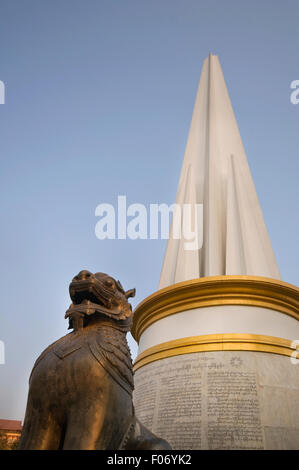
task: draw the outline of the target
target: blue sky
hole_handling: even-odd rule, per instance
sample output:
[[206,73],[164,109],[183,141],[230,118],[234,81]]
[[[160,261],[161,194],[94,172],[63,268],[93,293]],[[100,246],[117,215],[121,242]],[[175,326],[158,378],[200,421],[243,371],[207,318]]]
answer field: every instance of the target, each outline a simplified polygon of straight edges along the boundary
[[[125,288],[137,287],[133,306],[157,289],[166,240],[98,240],[95,235],[95,207],[102,202],[115,204],[118,195],[126,194],[128,203],[139,202],[145,204],[174,201],[202,63],[210,51],[219,56],[275,254],[284,280],[298,285],[298,191],[299,105],[290,104],[290,83],[298,78],[299,4],[297,0],[275,1],[205,0],[46,0],[2,0],[0,10],[0,78],[6,86],[6,105],[0,105],[1,213],[0,247],[1,253],[0,279],[1,283],[0,340],[5,341],[6,363],[0,366],[0,418],[23,419],[26,403],[28,378],[35,359],[46,346],[66,333],[67,325],[63,315],[69,304],[68,285],[72,277],[81,269],[106,272],[120,279]],[[130,339],[133,355],[137,348]]]

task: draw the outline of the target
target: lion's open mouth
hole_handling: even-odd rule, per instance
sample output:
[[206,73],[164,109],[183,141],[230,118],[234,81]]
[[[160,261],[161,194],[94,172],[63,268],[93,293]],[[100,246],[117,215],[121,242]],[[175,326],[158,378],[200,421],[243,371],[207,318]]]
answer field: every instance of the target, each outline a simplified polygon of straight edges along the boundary
[[79,280],[73,281],[70,285],[70,296],[74,304],[81,304],[84,300],[88,300],[96,304],[106,307],[108,306],[108,299],[106,299],[104,294],[101,295],[101,289],[95,283],[93,279],[89,279],[87,280]]

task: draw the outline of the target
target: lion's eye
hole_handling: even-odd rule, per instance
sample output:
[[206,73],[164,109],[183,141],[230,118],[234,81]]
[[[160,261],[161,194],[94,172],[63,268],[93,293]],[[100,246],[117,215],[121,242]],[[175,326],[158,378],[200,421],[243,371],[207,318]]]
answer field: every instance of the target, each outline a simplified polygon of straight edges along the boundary
[[111,279],[107,279],[105,282],[106,286],[111,288],[114,287],[114,283]]

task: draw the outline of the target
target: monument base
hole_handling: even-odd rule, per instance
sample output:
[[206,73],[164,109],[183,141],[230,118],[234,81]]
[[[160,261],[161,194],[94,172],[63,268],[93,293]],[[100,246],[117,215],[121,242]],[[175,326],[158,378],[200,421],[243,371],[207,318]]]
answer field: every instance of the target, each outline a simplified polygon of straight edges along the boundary
[[167,440],[174,449],[299,449],[299,368],[296,349],[299,342],[299,288],[278,280],[253,276],[239,276],[235,275],[200,278],[182,282],[160,290],[145,299],[135,310],[132,333],[139,345],[139,353],[134,365],[135,373],[135,388],[134,397],[136,413],[140,420],[155,433]]
[[136,371],[134,399],[136,413],[141,422],[156,434],[167,440],[174,449],[299,449],[299,365],[292,364],[291,357],[278,354],[249,351],[219,351],[199,352],[164,358],[147,364]]

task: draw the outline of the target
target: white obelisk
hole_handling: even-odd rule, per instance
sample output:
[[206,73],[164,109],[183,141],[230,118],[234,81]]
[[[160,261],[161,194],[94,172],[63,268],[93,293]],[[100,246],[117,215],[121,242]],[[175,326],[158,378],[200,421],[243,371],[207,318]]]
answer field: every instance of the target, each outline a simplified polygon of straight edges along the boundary
[[192,120],[176,198],[176,204],[203,204],[203,223],[198,225],[198,239],[204,240],[197,250],[185,250],[185,238],[175,239],[171,233],[167,246],[158,291],[143,301],[135,310],[133,334],[139,345],[139,354],[135,363],[135,406],[138,417],[156,433],[167,439],[175,449],[278,449],[299,448],[299,367],[296,363],[296,339],[299,345],[299,288],[282,282],[264,221],[219,61],[216,55],[210,55],[204,62],[194,108]]

